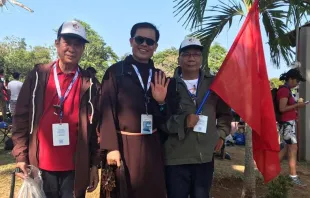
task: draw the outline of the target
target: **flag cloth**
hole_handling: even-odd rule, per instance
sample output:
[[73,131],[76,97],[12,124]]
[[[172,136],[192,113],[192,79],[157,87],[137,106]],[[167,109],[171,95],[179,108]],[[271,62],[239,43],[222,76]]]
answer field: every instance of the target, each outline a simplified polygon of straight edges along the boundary
[[251,8],[245,21],[225,59],[210,88],[213,91],[218,95],[252,128],[253,134],[253,156],[256,163],[257,167],[264,177],[264,181],[267,183],[278,175],[281,169],[278,154],[280,149],[279,146],[274,109],[267,72],[259,23],[259,15],[258,0],[256,0]]

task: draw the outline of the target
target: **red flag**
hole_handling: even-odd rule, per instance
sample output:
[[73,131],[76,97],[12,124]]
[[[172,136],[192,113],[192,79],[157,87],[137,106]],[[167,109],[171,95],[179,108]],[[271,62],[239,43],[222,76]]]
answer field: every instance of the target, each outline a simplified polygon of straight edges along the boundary
[[259,15],[258,0],[256,0],[251,8],[245,21],[219,71],[210,88],[222,98],[253,130],[253,154],[257,167],[264,177],[265,182],[269,182],[279,174],[281,169],[278,155],[279,151],[278,133],[277,133],[275,116],[268,77],[267,73],[263,47],[259,23]]

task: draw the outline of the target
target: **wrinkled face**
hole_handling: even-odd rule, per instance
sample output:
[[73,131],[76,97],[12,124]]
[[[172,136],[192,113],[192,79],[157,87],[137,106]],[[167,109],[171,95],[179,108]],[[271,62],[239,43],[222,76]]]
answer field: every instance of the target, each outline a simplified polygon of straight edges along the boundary
[[138,28],[135,35],[133,38],[130,38],[130,42],[132,49],[133,56],[139,61],[142,62],[148,62],[149,60],[153,55],[156,50],[158,45],[156,41],[156,35],[155,30],[148,28]]
[[59,59],[65,64],[78,64],[84,51],[85,47],[85,42],[84,42],[80,39],[71,37],[67,37],[63,36],[61,38],[55,41],[55,44],[57,51]]
[[179,60],[179,64],[182,69],[182,72],[194,72],[198,71],[199,72],[200,67],[202,64],[202,53],[200,49],[192,48],[188,48],[190,49],[186,49],[183,51],[181,53],[178,60]]

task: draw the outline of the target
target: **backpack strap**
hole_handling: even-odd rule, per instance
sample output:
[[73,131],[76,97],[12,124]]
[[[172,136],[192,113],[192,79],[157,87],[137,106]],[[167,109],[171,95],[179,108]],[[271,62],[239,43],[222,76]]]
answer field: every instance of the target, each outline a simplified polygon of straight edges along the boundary
[[285,88],[289,90],[289,94],[287,98],[290,99],[288,98],[293,97],[293,95],[290,88],[284,85],[283,85],[279,87],[278,90],[278,92],[281,88]]
[[116,67],[115,75],[117,83],[118,84],[122,83],[121,82],[121,80],[124,75],[124,61],[121,61],[120,64],[117,64]]

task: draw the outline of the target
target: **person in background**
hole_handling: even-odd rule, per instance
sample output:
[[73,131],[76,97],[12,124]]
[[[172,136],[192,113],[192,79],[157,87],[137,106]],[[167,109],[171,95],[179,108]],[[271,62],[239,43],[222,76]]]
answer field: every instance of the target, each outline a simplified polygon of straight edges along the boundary
[[301,82],[305,82],[305,80],[300,73],[299,69],[290,69],[288,72],[284,73],[280,76],[280,80],[285,82],[284,86],[280,86],[277,92],[276,99],[279,106],[280,117],[279,126],[279,132],[282,139],[284,140],[285,144],[284,148],[280,151],[279,156],[281,161],[288,154],[289,173],[292,180],[295,185],[302,186],[306,186],[300,179],[297,175],[296,167],[297,155],[298,148],[297,147],[296,121],[297,117],[297,109],[305,107],[306,103],[304,101],[300,101],[296,102],[291,91],[291,89],[295,88]]
[[97,92],[95,87],[92,83],[92,76],[78,65],[84,51],[87,41],[85,28],[78,21],[67,21],[60,26],[55,43],[56,48],[59,59],[47,65],[38,65],[28,74],[19,94],[13,119],[13,128],[12,137],[14,144],[14,148],[12,154],[16,159],[16,166],[23,171],[17,175],[24,179],[28,176],[27,169],[29,165],[33,165],[41,170],[43,182],[43,189],[47,198],[85,198],[86,191],[91,192],[95,190],[99,181],[98,168],[100,161],[100,152],[96,132],[98,109],[96,109],[96,102]]
[[[214,168],[214,151],[220,151],[224,143],[226,137],[230,132],[232,118],[231,109],[219,96],[212,92],[204,103],[203,98],[208,91],[214,77],[206,73],[200,68],[202,64],[202,53],[203,47],[198,39],[194,38],[187,38],[180,44],[178,61],[180,66],[176,69],[174,77],[175,81],[171,81],[171,87],[174,89],[168,90],[169,93],[177,89],[176,95],[181,99],[175,101],[180,103],[175,106],[168,96],[168,104],[173,114],[169,119],[167,123],[167,127],[168,137],[164,144],[165,155],[164,153],[166,169],[166,176],[167,198],[186,198],[190,196],[192,198],[208,198],[212,184]],[[177,83],[174,87],[172,82]]]
[[0,69],[0,110],[2,113],[2,120],[5,121],[7,120],[7,101],[8,103],[10,93],[8,93],[6,83],[4,74],[4,70],[2,69]]
[[11,75],[13,76],[13,80],[8,83],[8,89],[10,93],[10,108],[11,116],[14,116],[16,103],[17,101],[18,96],[20,91],[23,84],[20,80],[19,82],[20,74],[21,73],[15,72]]

